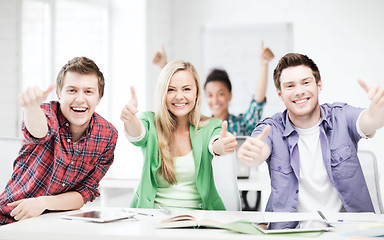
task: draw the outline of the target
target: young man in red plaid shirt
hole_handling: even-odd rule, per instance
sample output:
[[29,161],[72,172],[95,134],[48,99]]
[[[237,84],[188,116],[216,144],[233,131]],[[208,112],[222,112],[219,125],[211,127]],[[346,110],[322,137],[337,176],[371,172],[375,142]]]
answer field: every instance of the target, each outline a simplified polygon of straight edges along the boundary
[[76,57],[71,60],[62,68],[57,77],[56,92],[59,100],[41,104],[55,87],[53,83],[47,90],[43,91],[37,87],[29,88],[18,96],[18,100],[24,111],[24,121],[22,127],[24,138],[23,144],[18,156],[13,165],[13,174],[0,198],[0,225],[40,215],[45,211],[54,210],[65,210],[80,209],[87,201],[92,201],[99,196],[98,186],[100,181],[114,160],[114,151],[118,134],[113,125],[94,112],[104,93],[104,77],[95,63],[91,60],[84,57]]

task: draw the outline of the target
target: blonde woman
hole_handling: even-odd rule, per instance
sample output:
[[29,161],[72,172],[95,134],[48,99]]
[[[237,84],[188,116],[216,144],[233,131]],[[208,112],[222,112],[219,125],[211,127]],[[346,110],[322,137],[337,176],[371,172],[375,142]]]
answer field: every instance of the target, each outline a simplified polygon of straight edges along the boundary
[[169,63],[162,69],[158,81],[156,101],[156,112],[145,112],[141,114],[140,119],[136,116],[138,103],[134,88],[131,87],[132,97],[123,109],[121,115],[121,119],[124,123],[127,138],[135,145],[141,147],[144,155],[143,171],[140,184],[131,204],[131,207],[142,208],[166,208],[175,210],[182,209],[192,209],[225,210],[224,205],[216,190],[213,178],[211,162],[214,155],[221,155],[234,152],[237,144],[235,137],[227,131],[227,122],[200,115],[201,101],[201,92],[199,77],[192,64],[184,61],[175,61]]

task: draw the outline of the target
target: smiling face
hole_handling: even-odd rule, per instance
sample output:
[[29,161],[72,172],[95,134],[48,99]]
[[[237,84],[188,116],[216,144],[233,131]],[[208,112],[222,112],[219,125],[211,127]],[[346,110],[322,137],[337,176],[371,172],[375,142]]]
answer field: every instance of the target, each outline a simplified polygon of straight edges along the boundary
[[280,84],[281,90],[277,89],[277,93],[284,103],[288,111],[289,117],[292,123],[296,126],[302,128],[307,128],[315,125],[320,119],[320,109],[318,101],[318,96],[321,90],[322,84],[321,79],[317,84],[311,68],[303,65],[285,68],[282,72],[280,77],[281,85]]
[[58,96],[59,101],[61,110],[65,118],[70,122],[70,126],[72,133],[84,132],[88,125],[94,112],[96,107],[100,101],[98,85],[98,78],[96,74],[82,74],[75,72],[68,71],[65,75],[63,86]]
[[166,99],[166,105],[168,109],[179,121],[183,119],[188,119],[188,114],[192,111],[195,106],[197,95],[197,91],[196,82],[191,72],[184,70],[180,70],[182,71],[178,71],[171,77],[167,92]]
[[213,116],[218,118],[224,120],[226,119],[228,115],[228,111],[229,103],[232,97],[232,94],[224,83],[219,81],[212,81],[208,83],[207,83],[205,87],[206,97],[208,105],[210,109],[213,113]]

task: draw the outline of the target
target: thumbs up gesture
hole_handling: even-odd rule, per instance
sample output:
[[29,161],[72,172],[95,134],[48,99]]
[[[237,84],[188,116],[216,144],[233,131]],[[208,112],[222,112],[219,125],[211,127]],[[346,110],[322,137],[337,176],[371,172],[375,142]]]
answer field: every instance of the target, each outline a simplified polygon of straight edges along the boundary
[[239,149],[237,153],[237,157],[245,164],[251,167],[256,167],[258,166],[265,161],[270,154],[270,149],[268,145],[269,144],[266,144],[264,140],[268,135],[271,129],[270,125],[266,125],[266,127],[262,130],[261,134],[256,137],[251,137],[247,138],[247,139]]
[[138,106],[138,102],[133,85],[130,89],[131,91],[131,98],[127,104],[123,107],[120,118],[123,122],[127,123],[131,123],[136,118],[136,113],[138,112],[137,108]]
[[237,144],[236,137],[232,134],[227,131],[228,124],[227,121],[223,121],[222,126],[222,130],[219,139],[216,140],[213,144],[213,151],[218,155],[222,155],[234,152],[237,146]]
[[223,144],[223,154],[226,154],[234,152],[236,150],[237,144],[236,137],[232,134],[227,131],[228,123],[227,121],[223,121],[222,126],[221,136],[220,137]]
[[372,87],[368,86],[363,80],[359,79],[358,82],[360,86],[364,89],[367,94],[369,99],[372,101],[370,105],[367,110],[362,114],[360,121],[360,129],[368,136],[374,133],[378,129],[384,126],[384,87],[379,85]]
[[27,90],[18,95],[18,101],[21,107],[25,109],[31,108],[38,107],[45,101],[48,96],[50,92],[54,90],[56,85],[57,84],[53,83],[44,91],[40,89],[40,88],[36,86],[27,88]]
[[133,86],[132,85],[130,89],[131,91],[131,98],[125,106],[123,107],[120,118],[124,123],[125,130],[129,136],[133,137],[137,137],[141,135],[142,131],[141,123],[139,119],[138,119],[136,115],[138,111],[137,106],[138,108],[138,102],[136,94]]
[[162,68],[167,64],[167,60],[165,50],[163,45],[161,45],[161,47],[160,51],[157,51],[153,57],[152,59],[152,63],[156,65],[157,65]]
[[264,48],[264,44],[262,40],[261,42],[260,49],[260,59],[262,63],[269,63],[274,57],[274,55],[272,51],[268,48]]

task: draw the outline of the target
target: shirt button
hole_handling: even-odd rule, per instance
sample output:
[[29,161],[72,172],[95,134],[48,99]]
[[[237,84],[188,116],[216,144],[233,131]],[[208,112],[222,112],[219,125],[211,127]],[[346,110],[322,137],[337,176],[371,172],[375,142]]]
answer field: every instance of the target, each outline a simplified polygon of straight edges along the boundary
[[290,150],[292,147],[292,145],[289,145]]
[[68,144],[70,141],[71,143],[71,139],[67,139]]
[[62,187],[65,187],[65,183],[64,184],[63,182]]
[[339,160],[342,161],[344,159],[341,157],[339,157]]
[[282,167],[280,166],[278,166],[278,170],[280,171]]
[[300,192],[298,191],[300,190],[296,190],[296,193]]
[[68,128],[69,124],[70,123],[65,123],[65,127],[66,125]]
[[72,166],[74,162],[72,160],[71,164]]

